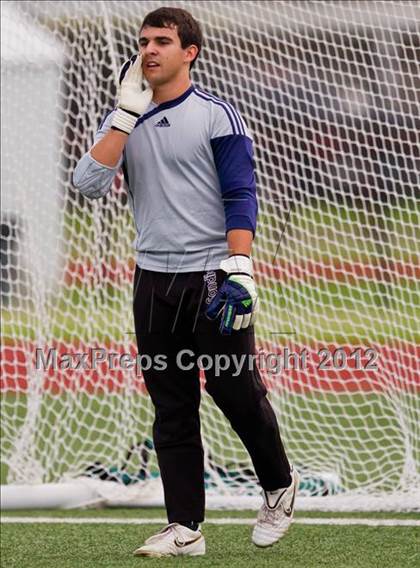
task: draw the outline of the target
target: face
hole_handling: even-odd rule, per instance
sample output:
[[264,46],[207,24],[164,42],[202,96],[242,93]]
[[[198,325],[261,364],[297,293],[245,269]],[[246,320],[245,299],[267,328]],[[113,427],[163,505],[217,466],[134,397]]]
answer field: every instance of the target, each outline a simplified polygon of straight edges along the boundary
[[139,50],[142,57],[142,66],[144,75],[152,88],[158,86],[165,84],[170,82],[181,74],[189,71],[189,63],[195,56],[197,47],[193,46],[183,49],[175,26],[168,28],[147,27],[142,28],[140,33],[139,44]]

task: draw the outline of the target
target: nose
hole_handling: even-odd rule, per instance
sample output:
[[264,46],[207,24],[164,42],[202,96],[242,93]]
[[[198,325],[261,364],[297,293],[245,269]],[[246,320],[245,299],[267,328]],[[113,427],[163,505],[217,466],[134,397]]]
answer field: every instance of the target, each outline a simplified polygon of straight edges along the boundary
[[143,54],[148,55],[153,55],[157,53],[156,43],[152,42],[154,41],[149,41],[147,45],[144,48]]

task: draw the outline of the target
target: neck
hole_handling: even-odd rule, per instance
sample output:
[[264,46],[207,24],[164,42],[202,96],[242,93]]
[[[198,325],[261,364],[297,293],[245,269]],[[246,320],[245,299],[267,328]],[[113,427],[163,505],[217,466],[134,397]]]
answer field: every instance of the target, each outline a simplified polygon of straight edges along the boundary
[[153,103],[159,104],[175,99],[183,94],[191,85],[191,81],[189,76],[180,79],[175,82],[171,82],[167,84],[160,85],[153,88]]

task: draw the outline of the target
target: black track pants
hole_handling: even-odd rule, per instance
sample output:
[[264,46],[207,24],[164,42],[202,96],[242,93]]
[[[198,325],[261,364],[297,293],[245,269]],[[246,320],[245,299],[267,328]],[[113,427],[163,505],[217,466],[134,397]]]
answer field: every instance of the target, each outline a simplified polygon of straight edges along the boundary
[[158,363],[142,373],[155,408],[153,435],[162,479],[169,522],[203,521],[205,504],[203,452],[200,430],[199,408],[200,400],[199,370],[195,360],[204,353],[214,362],[219,355],[235,356],[238,362],[243,354],[246,362],[237,376],[232,376],[237,368],[230,364],[229,369],[217,371],[214,366],[205,372],[206,382],[205,388],[225,415],[249,452],[259,481],[264,489],[273,490],[290,484],[290,467],[281,440],[276,417],[266,396],[267,392],[254,363],[249,370],[248,356],[255,353],[254,328],[231,332],[232,336],[222,336],[218,329],[219,321],[210,322],[203,313],[226,275],[223,271],[180,273],[158,273],[137,268],[134,281],[134,317],[139,354],[148,356]]

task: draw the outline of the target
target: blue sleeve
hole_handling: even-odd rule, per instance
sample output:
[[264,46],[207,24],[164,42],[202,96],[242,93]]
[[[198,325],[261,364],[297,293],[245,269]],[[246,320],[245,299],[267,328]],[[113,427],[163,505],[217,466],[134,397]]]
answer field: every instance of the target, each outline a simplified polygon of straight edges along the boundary
[[226,223],[226,232],[232,229],[246,229],[251,231],[255,236],[257,214],[258,208],[257,204],[255,174],[254,170],[252,141],[249,137],[242,135],[227,135],[211,139],[211,143],[215,164],[219,179],[224,207]]

